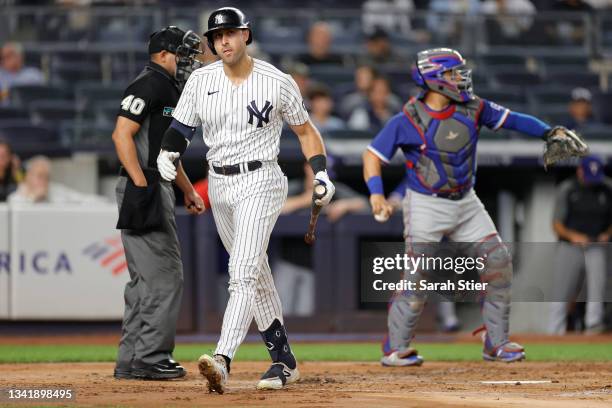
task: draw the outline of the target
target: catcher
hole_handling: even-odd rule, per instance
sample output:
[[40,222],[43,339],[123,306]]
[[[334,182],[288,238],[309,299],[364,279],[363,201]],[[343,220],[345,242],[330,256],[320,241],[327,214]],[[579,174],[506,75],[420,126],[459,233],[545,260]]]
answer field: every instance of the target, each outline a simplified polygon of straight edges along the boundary
[[[476,167],[476,148],[480,126],[485,126],[494,130],[501,128],[513,130],[545,140],[544,163],[548,166],[568,157],[585,155],[588,151],[585,142],[573,132],[561,126],[552,128],[535,117],[513,111],[473,95],[471,74],[463,57],[455,49],[437,48],[420,52],[412,69],[413,78],[422,91],[420,95],[406,103],[402,111],[392,117],[371,143],[363,155],[365,180],[369,189],[372,212],[378,220],[385,220],[393,211],[392,205],[385,199],[380,164],[389,162],[400,147],[406,160],[406,194],[403,200],[404,234],[407,253],[419,254],[433,251],[431,243],[439,243],[444,236],[452,241],[472,243],[477,256],[487,256],[487,262],[480,277],[489,283],[489,289],[482,302],[484,359],[491,361],[517,361],[526,358],[523,347],[509,340],[510,287],[512,270],[511,257],[486,210],[474,191]],[[406,291],[395,293],[390,304],[388,318],[388,335],[383,344],[382,364],[386,366],[406,366],[422,364],[423,358],[409,345],[427,296],[422,292]]]

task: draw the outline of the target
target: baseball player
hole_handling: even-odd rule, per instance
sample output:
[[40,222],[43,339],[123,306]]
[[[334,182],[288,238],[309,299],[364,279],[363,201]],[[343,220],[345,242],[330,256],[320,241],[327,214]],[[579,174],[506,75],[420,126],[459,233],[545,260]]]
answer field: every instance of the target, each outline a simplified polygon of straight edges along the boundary
[[[406,160],[406,178],[408,187],[403,202],[405,244],[407,253],[424,253],[431,249],[426,244],[440,242],[444,236],[453,241],[474,243],[479,256],[487,256],[487,267],[482,271],[492,290],[488,291],[482,306],[484,325],[484,359],[510,362],[525,359],[523,347],[508,340],[511,272],[512,268],[510,255],[485,208],[473,190],[476,168],[476,146],[480,127],[484,125],[494,130],[502,128],[515,130],[534,137],[544,137],[547,141],[548,150],[545,154],[545,163],[552,163],[558,159],[554,152],[564,151],[563,157],[573,154],[584,154],[586,146],[578,136],[562,127],[552,128],[535,117],[515,112],[473,95],[471,73],[459,52],[444,47],[420,52],[411,74],[423,93],[405,104],[402,111],[392,117],[371,143],[363,155],[365,180],[369,189],[372,212],[379,219],[387,219],[393,209],[385,198],[381,176],[381,164],[390,162],[399,147]],[[382,364],[386,366],[422,365],[423,359],[410,345],[418,319],[422,311],[426,297],[423,292],[406,291],[393,295],[388,316],[388,335],[383,344]]]
[[[120,205],[118,228],[122,229],[121,235],[131,280],[125,286],[125,310],[114,377],[120,379],[167,379],[183,377],[187,373],[172,357],[177,320],[182,298],[183,273],[174,215],[175,199],[173,188],[170,183],[160,181],[156,166],[156,158],[160,149],[162,136],[172,120],[171,113],[179,99],[180,91],[176,78],[178,54],[188,33],[173,26],[152,33],[148,47],[150,62],[125,91],[112,137],[122,166],[116,188],[117,201]],[[186,207],[191,214],[202,213],[204,205],[179,163],[177,184],[184,193]]]
[[207,379],[209,391],[225,392],[231,362],[254,317],[273,363],[256,386],[260,389],[278,389],[299,379],[297,364],[288,342],[279,299],[272,277],[266,253],[270,235],[287,196],[287,180],[277,163],[283,121],[287,122],[298,136],[304,155],[313,169],[315,186],[322,185],[326,188],[323,196],[314,200],[317,205],[327,205],[336,191],[327,174],[325,150],[320,134],[310,121],[297,85],[290,77],[266,62],[250,57],[245,47],[253,41],[250,26],[241,10],[227,7],[214,11],[209,17],[206,35],[211,50],[220,56],[221,60],[193,72],[173,114],[174,120],[164,136],[157,162],[162,178],[173,181],[177,173],[173,162],[185,151],[197,127],[202,125],[204,141],[209,148],[207,159],[210,166],[209,193],[214,219],[222,241],[229,254],[229,298],[224,317],[220,338],[213,356],[204,355],[199,358],[199,371]]

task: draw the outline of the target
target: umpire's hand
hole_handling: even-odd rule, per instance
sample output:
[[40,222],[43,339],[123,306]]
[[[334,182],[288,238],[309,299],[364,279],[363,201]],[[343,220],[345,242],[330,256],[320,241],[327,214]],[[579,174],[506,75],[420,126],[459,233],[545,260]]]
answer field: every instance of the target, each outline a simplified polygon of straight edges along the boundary
[[204,202],[200,195],[194,190],[184,194],[184,203],[187,210],[190,214],[197,215],[204,213],[206,209]]
[[176,167],[173,162],[181,155],[177,152],[169,152],[161,149],[157,159],[157,164],[158,170],[162,178],[167,181],[174,181],[176,177],[177,173]]

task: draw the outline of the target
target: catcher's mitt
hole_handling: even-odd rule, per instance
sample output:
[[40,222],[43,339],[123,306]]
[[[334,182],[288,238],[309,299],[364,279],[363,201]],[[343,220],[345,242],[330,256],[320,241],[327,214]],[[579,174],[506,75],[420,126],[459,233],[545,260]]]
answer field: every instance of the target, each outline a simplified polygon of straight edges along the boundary
[[583,138],[576,133],[562,126],[555,126],[546,133],[545,138],[545,143],[543,156],[545,168],[567,158],[574,157],[581,157],[587,155],[588,151],[588,147]]

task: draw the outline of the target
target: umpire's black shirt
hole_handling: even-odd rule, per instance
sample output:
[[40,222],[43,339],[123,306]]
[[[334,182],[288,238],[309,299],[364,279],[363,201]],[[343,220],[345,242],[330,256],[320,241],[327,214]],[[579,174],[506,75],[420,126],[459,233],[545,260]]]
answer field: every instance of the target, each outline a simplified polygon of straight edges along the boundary
[[594,239],[601,233],[605,232],[612,224],[612,189],[607,178],[602,183],[593,185],[583,185],[576,178],[572,178],[563,182],[559,187],[556,199],[554,216],[554,220],[560,222],[566,227],[584,234]]
[[135,78],[125,91],[118,114],[142,125],[134,138],[138,154],[139,161],[142,168],[156,168],[156,160],[160,150],[163,135],[173,120],[172,113],[180,97],[180,90],[177,82],[164,68],[154,62],[149,62],[142,72]]

